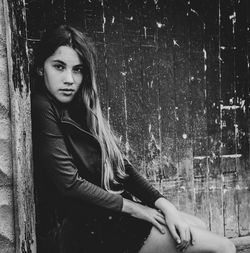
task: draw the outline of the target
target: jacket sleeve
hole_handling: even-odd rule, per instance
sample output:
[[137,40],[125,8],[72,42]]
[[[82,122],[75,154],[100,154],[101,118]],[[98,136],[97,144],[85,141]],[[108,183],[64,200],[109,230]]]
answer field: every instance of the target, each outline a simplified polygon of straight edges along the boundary
[[78,171],[70,154],[67,149],[64,138],[60,129],[55,111],[49,101],[39,100],[37,101],[32,101],[32,112],[33,136],[35,155],[39,162],[43,164],[42,168],[47,171],[45,172],[49,179],[64,196],[70,197],[115,211],[121,211],[123,203],[122,195],[109,193],[100,187],[79,176]]
[[129,191],[129,192],[142,201],[146,204],[150,206],[154,207],[155,201],[159,198],[164,196],[149,183],[126,159],[124,159],[125,165],[125,169],[128,176],[125,180],[124,185],[125,190]]

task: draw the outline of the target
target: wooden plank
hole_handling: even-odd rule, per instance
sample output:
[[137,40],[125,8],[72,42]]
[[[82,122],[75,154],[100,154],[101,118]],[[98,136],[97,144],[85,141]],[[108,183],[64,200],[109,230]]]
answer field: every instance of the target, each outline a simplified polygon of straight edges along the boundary
[[235,68],[235,93],[237,109],[235,110],[236,114],[235,125],[236,149],[236,153],[240,155],[236,161],[238,176],[237,188],[238,200],[238,210],[239,236],[249,235],[250,231],[250,214],[249,210],[250,204],[249,191],[247,194],[247,189],[249,189],[250,184],[249,161],[249,141],[248,139],[249,131],[247,123],[249,116],[247,112],[248,105],[245,103],[248,101],[249,79],[248,44],[248,37],[249,15],[250,13],[248,1],[241,1],[236,3],[235,10],[236,14],[235,31],[235,59],[236,63]]
[[145,127],[145,142],[144,146],[145,154],[145,160],[146,172],[147,176],[155,179],[157,176],[157,181],[160,180],[161,174],[161,149],[159,123],[159,108],[158,93],[159,91],[157,75],[157,63],[156,52],[157,48],[151,44],[150,47],[146,46],[142,46],[142,51],[143,57],[142,61],[143,81],[144,110],[145,124],[144,129]]
[[202,220],[206,223],[207,227],[210,227],[210,221],[211,207],[209,201],[208,191],[207,186],[208,188],[207,175],[206,177],[207,171],[207,158],[200,159],[194,158],[193,164],[194,175],[195,195],[195,205],[194,210],[195,216],[199,217]]
[[97,50],[97,83],[99,90],[99,96],[102,110],[107,120],[108,118],[108,100],[107,65],[107,53],[106,34],[106,30],[105,32],[106,26],[105,11],[103,1],[96,1],[89,4],[88,8],[93,11],[90,11],[95,13],[95,15],[88,15],[88,23],[85,24],[88,32],[93,28],[92,33],[95,43]]
[[[222,99],[221,113],[222,145],[221,154],[231,155],[236,154],[235,117],[235,110],[228,110],[228,106],[235,104],[235,31],[235,7],[234,2],[228,3],[229,1],[221,0],[220,4],[221,18],[221,25],[220,29],[221,39],[221,57],[222,61],[221,70],[221,101]],[[236,167],[236,161],[234,157],[221,158],[221,168],[224,180],[224,196],[223,194],[224,200],[223,206],[224,214],[224,232],[227,237],[236,237],[238,234],[238,197],[234,187],[237,180]]]
[[24,2],[27,10],[27,23],[29,27],[28,32],[28,37],[31,39],[39,39],[42,31],[46,28],[54,26],[60,24],[64,23],[67,19],[66,6],[66,0],[60,1],[46,1],[32,0],[28,0]]
[[174,59],[174,75],[176,120],[176,133],[177,141],[176,139],[177,151],[178,170],[179,190],[179,206],[181,210],[193,213],[194,206],[193,191],[194,187],[193,176],[193,154],[192,139],[190,123],[190,106],[189,108],[190,101],[189,78],[189,71],[190,65],[188,57],[189,42],[190,38],[188,33],[189,29],[187,15],[188,10],[187,1],[175,1],[173,8],[173,18],[172,22],[173,26],[173,36],[176,44],[173,49]]
[[128,4],[122,2],[120,6],[121,16],[121,20],[123,28],[124,54],[125,71],[126,75],[126,81],[127,121],[127,138],[129,146],[127,150],[128,150],[128,156],[137,169],[141,171],[145,175],[145,170],[144,161],[145,157],[144,148],[144,141],[145,131],[144,127],[145,123],[145,119],[143,116],[143,107],[142,74],[141,70],[142,66],[142,57],[140,39],[141,34],[140,25],[140,8],[138,8],[138,2],[132,2]]
[[173,55],[172,51],[174,46],[174,38],[172,32],[172,2],[169,1],[165,3],[159,1],[156,7],[157,17],[158,47],[157,55],[158,61],[158,73],[157,73],[159,85],[159,99],[160,109],[159,113],[160,119],[161,145],[161,173],[162,177],[160,187],[164,195],[173,203],[178,207],[179,203],[178,191],[178,184],[176,149],[176,116],[174,76],[173,67],[174,66],[173,59]]
[[6,15],[8,15],[7,3],[3,1],[0,1],[0,70],[0,80],[1,84],[0,99],[0,222],[0,252],[15,252],[15,240],[14,217],[13,199],[12,164],[11,141],[11,124],[10,111],[9,88],[9,84],[7,51],[6,30],[9,29],[9,25],[8,20]]
[[235,158],[221,158],[221,168],[223,172],[223,200],[224,200],[223,204],[224,222],[225,236],[230,237],[237,237],[239,232],[238,223],[238,196],[236,188],[237,177],[237,173],[235,172],[234,174],[233,169],[235,169]]
[[140,38],[142,59],[141,72],[141,79],[143,103],[144,131],[144,152],[145,169],[147,177],[153,180],[160,182],[161,178],[161,151],[162,147],[161,144],[161,135],[159,113],[159,86],[157,74],[158,74],[158,61],[157,56],[158,44],[158,40],[156,22],[156,18],[155,5],[153,1],[149,1],[143,3],[140,16],[141,36]]
[[67,20],[66,5],[66,0],[60,1],[52,1],[26,0],[25,3],[26,20],[28,29],[27,30],[27,40],[29,51],[28,50],[29,55],[29,59],[32,66],[33,54],[33,49],[35,48],[36,44],[40,39],[44,31],[49,28],[53,27],[56,25],[63,24]]
[[31,161],[32,157],[31,123],[30,112],[30,94],[27,49],[26,41],[22,38],[26,38],[25,3],[21,1],[9,1],[9,11],[8,13],[6,4],[6,23],[10,26],[6,29],[7,37],[7,50],[9,87],[10,97],[11,119],[12,156],[13,176],[14,207],[15,213],[15,234],[16,252],[31,253],[36,253],[35,214],[33,179],[33,170]]
[[206,108],[207,130],[207,157],[208,161],[207,164],[209,173],[208,178],[209,202],[210,209],[209,212],[209,221],[210,229],[219,234],[224,234],[223,221],[223,209],[222,179],[220,167],[220,145],[221,141],[220,128],[220,95],[221,91],[219,70],[220,70],[220,54],[219,15],[219,0],[211,2],[204,2],[202,15],[200,15],[201,22],[204,22],[205,28],[205,33],[204,52],[206,55]]
[[86,0],[78,1],[63,0],[64,4],[65,8],[67,23],[74,25],[83,29],[85,33],[87,33],[89,36],[99,42],[98,35],[101,35],[101,42],[104,31],[105,27],[105,15],[103,15],[105,11],[104,10],[104,2],[106,3],[107,1],[90,1]]
[[[194,175],[197,191],[196,207],[198,207],[195,211],[196,215],[201,216],[208,226],[210,226],[210,205],[208,195],[208,183],[209,177],[208,158],[207,119],[206,111],[207,87],[207,50],[205,42],[205,35],[206,29],[204,17],[206,3],[199,1],[190,1],[189,10],[188,14],[189,18],[190,43],[189,46],[189,58],[190,62],[189,79],[190,92],[192,97],[190,108],[191,119],[193,138],[194,171]],[[204,159],[200,159],[200,157],[204,157]]]
[[102,21],[103,17],[99,14],[102,13],[102,7],[100,3],[100,1],[89,1],[85,0],[79,1],[75,1],[63,0],[64,3],[67,20],[68,24],[74,25],[81,28],[92,37],[94,38],[94,33],[100,31],[100,27],[101,29],[103,28],[98,25],[103,22]]
[[115,4],[115,1],[109,1],[104,3],[106,24],[105,29],[107,57],[106,60],[107,75],[108,97],[107,96],[108,104],[108,111],[109,121],[111,125],[115,131],[122,142],[124,153],[125,151],[126,135],[127,131],[126,114],[125,110],[126,106],[126,83],[124,69],[124,55],[123,51],[122,30],[122,26],[118,18],[120,12],[119,5]]

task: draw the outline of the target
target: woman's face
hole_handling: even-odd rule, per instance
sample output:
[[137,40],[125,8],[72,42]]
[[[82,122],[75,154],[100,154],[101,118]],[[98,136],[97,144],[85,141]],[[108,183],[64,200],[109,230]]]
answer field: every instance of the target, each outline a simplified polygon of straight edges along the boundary
[[67,103],[71,102],[79,89],[81,85],[83,78],[83,64],[79,56],[75,50],[70,47],[66,46],[61,46],[57,48],[54,54],[47,58],[44,63],[44,79],[45,85],[50,93],[61,103]]

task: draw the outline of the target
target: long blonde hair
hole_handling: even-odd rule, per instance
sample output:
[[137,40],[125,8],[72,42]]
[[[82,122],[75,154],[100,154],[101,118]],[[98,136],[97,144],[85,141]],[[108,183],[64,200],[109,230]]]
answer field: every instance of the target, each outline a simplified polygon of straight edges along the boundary
[[98,95],[96,80],[95,60],[92,56],[92,54],[89,54],[90,58],[90,63],[91,89],[85,85],[82,89],[82,95],[83,101],[87,110],[87,124],[91,132],[98,140],[101,146],[102,152],[102,162],[103,160],[102,169],[102,182],[105,189],[111,192],[121,192],[112,190],[111,184],[118,184],[117,178],[124,179],[126,176],[124,165],[123,157],[118,145],[117,138],[114,134],[109,125],[107,121],[103,116]]
[[64,45],[72,48],[76,51],[83,62],[85,67],[84,72],[84,78],[80,96],[83,103],[86,108],[86,113],[87,125],[91,132],[99,142],[102,150],[102,186],[107,190],[113,192],[120,192],[120,190],[113,190],[111,185],[119,185],[119,179],[124,179],[126,176],[123,156],[121,152],[116,138],[108,123],[103,116],[98,95],[96,76],[96,51],[90,39],[82,32],[80,30],[68,25],[62,25],[46,32],[43,36],[36,51],[34,65],[38,68],[43,66],[45,60],[55,52],[57,48]]

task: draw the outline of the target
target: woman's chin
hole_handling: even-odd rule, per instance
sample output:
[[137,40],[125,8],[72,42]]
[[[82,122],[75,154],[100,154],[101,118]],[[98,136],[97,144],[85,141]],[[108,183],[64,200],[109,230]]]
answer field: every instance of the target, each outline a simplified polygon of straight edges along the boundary
[[59,95],[61,96],[56,96],[56,98],[59,102],[64,103],[69,103],[73,100],[74,96],[70,95],[71,96],[67,95]]

